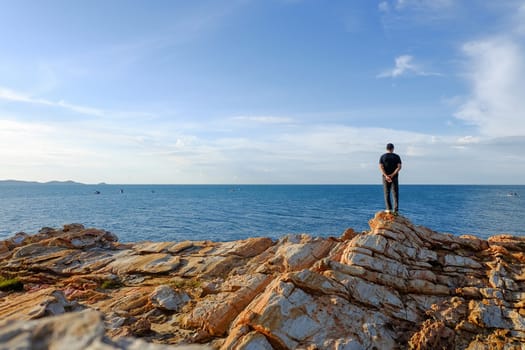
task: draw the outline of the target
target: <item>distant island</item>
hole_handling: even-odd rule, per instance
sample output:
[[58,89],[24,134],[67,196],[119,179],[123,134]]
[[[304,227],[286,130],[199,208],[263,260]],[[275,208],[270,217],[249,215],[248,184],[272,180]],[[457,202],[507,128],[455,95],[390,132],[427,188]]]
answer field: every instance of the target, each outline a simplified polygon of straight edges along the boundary
[[41,182],[33,181],[11,180],[0,180],[0,185],[85,185],[85,184],[69,180],[67,181],[57,181]]

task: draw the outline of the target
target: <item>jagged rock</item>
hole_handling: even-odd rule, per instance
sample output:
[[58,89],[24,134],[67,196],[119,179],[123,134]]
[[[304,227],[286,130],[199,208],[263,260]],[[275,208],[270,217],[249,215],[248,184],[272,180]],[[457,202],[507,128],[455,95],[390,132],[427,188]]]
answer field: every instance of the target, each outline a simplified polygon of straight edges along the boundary
[[119,275],[123,275],[136,273],[151,274],[158,274],[167,273],[178,268],[181,263],[179,257],[163,253],[158,253],[139,255],[125,251],[115,257],[115,260],[108,265],[108,269],[113,273]]
[[[0,318],[3,322],[27,320],[48,315],[72,312],[81,308],[98,310],[105,315],[100,342],[110,349],[121,341],[110,337],[135,336],[157,343],[174,344],[207,343],[211,348],[227,350],[276,349],[487,349],[492,348],[525,349],[525,238],[501,235],[484,240],[473,236],[457,236],[435,232],[427,228],[413,225],[407,218],[378,212],[370,221],[370,231],[358,233],[348,228],[340,239],[312,237],[306,234],[287,235],[276,241],[266,238],[254,238],[232,242],[193,241],[122,244],[110,233],[73,224],[58,230],[45,227],[36,236],[22,233],[0,243],[0,271],[8,277],[16,277],[24,283],[25,291],[0,294]],[[22,324],[9,330],[24,335]],[[29,345],[31,336],[19,335]]]
[[185,292],[175,291],[168,285],[162,285],[157,287],[150,296],[150,300],[154,306],[163,310],[172,311],[177,311],[186,303],[191,299]]
[[409,347],[416,350],[423,349],[455,349],[455,334],[453,330],[445,326],[444,322],[427,320],[423,324],[420,331],[416,332],[409,341]]
[[1,321],[18,320],[28,320],[40,318],[47,316],[58,315],[62,314],[66,312],[79,311],[85,308],[75,301],[68,301],[62,291],[51,287],[38,290],[19,293],[14,293],[8,294],[2,298],[3,303],[0,306]]
[[174,346],[153,344],[139,339],[127,338],[111,339],[105,336],[104,325],[101,313],[91,310],[76,312],[54,317],[48,317],[40,320],[30,321],[20,321],[12,322],[0,327],[0,350],[9,350],[14,349],[21,350],[44,349],[91,350],[99,349],[109,350],[113,349],[117,350],[171,350],[205,350],[210,348],[205,346],[193,345]]
[[211,335],[221,336],[225,334],[231,323],[239,313],[242,310],[253,300],[255,296],[262,292],[266,286],[271,281],[271,277],[263,274],[257,274],[249,276],[243,276],[240,278],[237,276],[232,277],[236,286],[235,292],[223,292],[208,296],[197,302],[193,309],[182,322],[187,327],[199,327]]

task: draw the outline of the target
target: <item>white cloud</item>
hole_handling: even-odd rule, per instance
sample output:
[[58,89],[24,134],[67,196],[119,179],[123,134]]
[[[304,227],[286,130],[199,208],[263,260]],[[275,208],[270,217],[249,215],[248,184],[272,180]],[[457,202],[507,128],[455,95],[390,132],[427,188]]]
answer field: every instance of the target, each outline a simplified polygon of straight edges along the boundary
[[463,145],[474,144],[480,142],[480,138],[469,135],[461,137],[457,140],[457,142],[458,144]]
[[520,41],[508,36],[499,36],[481,40],[468,42],[463,47],[463,52],[466,57],[467,74],[465,76],[470,85],[471,92],[454,116],[478,127],[481,134],[493,137],[502,136],[525,135],[525,51]]
[[232,120],[236,121],[251,122],[265,124],[276,124],[293,123],[293,119],[291,118],[286,117],[268,116],[236,116],[238,117],[233,117]]
[[[51,172],[55,171],[64,164],[73,167],[88,153],[97,154],[81,147],[73,142],[64,142],[65,135],[74,135],[79,136],[83,133],[69,129],[36,122],[25,122],[3,119],[0,123],[0,156],[5,167],[0,170],[0,178],[17,178],[40,177],[53,168]],[[56,173],[56,178],[61,179],[63,174]]]
[[414,63],[414,57],[410,55],[402,55],[395,58],[395,67],[391,69],[384,71],[376,76],[379,78],[388,78],[386,77],[394,78],[399,77],[405,75],[412,74],[420,76],[439,76],[439,73],[425,71],[419,64]]
[[389,12],[390,10],[390,6],[388,2],[387,1],[383,1],[379,3],[378,7],[381,12]]
[[34,136],[33,134],[39,133],[44,134],[51,132],[53,128],[46,124],[38,123],[25,123],[12,120],[5,120],[0,120],[0,134],[3,139],[10,135],[25,136]]
[[0,99],[11,101],[19,102],[36,103],[38,102],[36,102],[27,95],[24,94],[19,92],[16,92],[10,89],[4,87],[0,87]]
[[421,157],[425,155],[426,153],[424,149],[424,148],[421,147],[416,145],[409,145],[408,147],[407,145],[404,155],[411,157]]
[[68,103],[62,100],[61,100],[57,102],[51,102],[51,106],[59,107],[71,110],[71,111],[87,115],[95,116],[99,116],[100,117],[106,115],[107,113],[101,109],[90,107],[78,105]]
[[[38,122],[24,122],[11,119],[1,119],[0,124],[0,156],[4,165],[0,170],[0,179],[14,178],[43,181],[71,179],[94,184],[103,181],[115,183],[171,183],[170,179],[179,171],[183,171],[195,162],[199,161],[199,157],[208,157],[206,145],[202,146],[190,136],[174,134],[172,130],[163,130],[158,126],[159,130],[143,130],[98,123],[95,125],[83,122],[71,121],[66,123]],[[191,182],[191,176],[187,176],[185,182]]]
[[398,9],[400,9],[406,6],[407,6],[408,1],[406,0],[398,0],[396,1],[395,2],[395,7]]
[[454,0],[396,0],[394,7],[397,9],[416,8],[421,9],[425,9],[434,10],[448,8],[452,7],[454,4]]
[[411,63],[413,57],[409,55],[401,55],[403,56],[398,56],[395,60],[395,67],[392,69],[385,71],[377,76],[381,78],[384,77],[390,77],[394,78],[399,76],[406,72],[407,71],[414,70],[414,68]]
[[516,23],[515,30],[516,34],[523,36],[525,36],[525,2],[523,2],[519,7],[517,11],[516,12],[514,22]]
[[[346,125],[296,123],[293,128],[282,128],[282,124],[265,124],[265,132],[243,135],[244,126],[213,137],[176,133],[176,127],[156,125],[144,130],[106,125],[94,125],[83,122],[49,123],[22,122],[11,120],[0,120],[0,155],[4,165],[0,170],[0,178],[17,178],[42,181],[71,179],[91,183],[105,182],[114,183],[379,183],[377,161],[387,142],[393,142],[404,163],[403,183],[422,183],[487,182],[487,179],[500,179],[496,174],[490,174],[491,168],[505,168],[507,160],[494,155],[505,154],[513,159],[523,159],[514,139],[487,140],[477,136],[447,137],[383,128],[354,127]],[[491,151],[494,161],[485,168],[479,166]],[[201,129],[204,135],[211,126],[203,123]],[[525,166],[516,165],[515,173]],[[441,170],[448,169],[445,176]]]
[[461,16],[466,5],[461,2],[453,0],[385,0],[380,3],[378,7],[381,17],[383,28],[387,31],[396,28],[415,25],[420,26],[433,26],[437,24],[442,24],[442,22],[464,20]]
[[73,104],[68,103],[62,100],[58,101],[52,101],[45,99],[40,98],[36,98],[28,94],[23,93],[15,91],[11,89],[4,87],[0,87],[0,99],[9,101],[42,105],[54,107],[63,108],[75,112],[87,115],[96,116],[100,117],[106,114],[103,110],[95,108]]

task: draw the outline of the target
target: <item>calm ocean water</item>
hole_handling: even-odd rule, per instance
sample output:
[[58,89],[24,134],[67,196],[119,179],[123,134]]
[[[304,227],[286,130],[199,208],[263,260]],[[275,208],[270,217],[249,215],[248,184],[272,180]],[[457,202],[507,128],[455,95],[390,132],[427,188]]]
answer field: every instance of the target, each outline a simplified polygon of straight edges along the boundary
[[[287,233],[309,233],[316,236],[338,236],[347,228],[352,227],[357,231],[368,230],[368,221],[378,211],[383,209],[382,185],[122,185],[16,185],[0,184],[0,240],[20,231],[35,233],[44,226],[57,227],[74,222],[111,231],[123,242],[147,240],[158,241],[205,240],[226,241],[258,236],[277,238]],[[485,238],[491,235],[502,233],[525,235],[525,186],[405,185],[401,185],[400,213],[416,224],[426,226],[436,231],[457,234],[472,234]]]

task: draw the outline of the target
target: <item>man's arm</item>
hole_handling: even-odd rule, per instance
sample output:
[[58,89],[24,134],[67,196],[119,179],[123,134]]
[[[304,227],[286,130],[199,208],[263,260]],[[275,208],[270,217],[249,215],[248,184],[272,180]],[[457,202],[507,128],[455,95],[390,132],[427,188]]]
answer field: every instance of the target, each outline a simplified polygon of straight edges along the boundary
[[379,167],[381,172],[384,177],[388,177],[388,176],[385,171],[384,166],[381,162],[379,165]]
[[392,180],[390,175],[386,174],[384,167],[384,166],[381,162],[379,165],[380,170],[382,174],[385,178],[388,181],[386,182],[391,182]]

